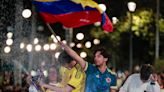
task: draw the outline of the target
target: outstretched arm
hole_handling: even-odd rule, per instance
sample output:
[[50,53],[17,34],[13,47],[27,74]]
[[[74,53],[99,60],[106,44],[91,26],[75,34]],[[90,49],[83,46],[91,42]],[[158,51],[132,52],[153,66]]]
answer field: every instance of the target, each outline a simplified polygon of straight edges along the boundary
[[56,92],[71,92],[74,88],[68,85],[67,85],[64,87],[63,88],[59,87],[52,85],[54,86],[42,83],[40,83],[40,87],[41,86],[45,88],[47,88]]
[[63,49],[64,47],[64,49],[67,53],[69,55],[75,60],[78,62],[76,63],[79,63],[83,69],[85,68],[85,64],[86,64],[85,60],[78,55],[75,51],[65,44],[61,42],[58,43],[60,44]]

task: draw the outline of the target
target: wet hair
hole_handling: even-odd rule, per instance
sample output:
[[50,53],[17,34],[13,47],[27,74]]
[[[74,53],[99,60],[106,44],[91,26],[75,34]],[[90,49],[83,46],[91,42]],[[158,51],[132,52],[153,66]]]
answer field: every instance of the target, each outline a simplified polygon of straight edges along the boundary
[[154,69],[152,65],[148,64],[144,64],[141,66],[140,75],[141,80],[143,80],[147,81],[149,79],[150,75],[154,73]]
[[100,54],[105,58],[110,58],[111,56],[112,55],[108,52],[106,52],[108,51],[103,48],[99,48],[94,51],[94,56],[96,53],[96,52],[100,51]]
[[70,56],[64,51],[62,52],[61,53],[59,56],[58,60],[60,63],[62,65],[71,63],[73,60],[74,59]]

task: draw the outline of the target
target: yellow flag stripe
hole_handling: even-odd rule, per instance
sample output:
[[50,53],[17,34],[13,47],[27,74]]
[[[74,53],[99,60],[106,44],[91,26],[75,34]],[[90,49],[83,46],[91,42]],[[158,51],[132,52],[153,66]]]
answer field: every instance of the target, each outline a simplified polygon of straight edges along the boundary
[[84,9],[87,5],[88,6],[94,8],[95,8],[101,13],[103,13],[102,9],[101,9],[95,1],[91,0],[70,0],[73,2],[79,4],[81,4]]

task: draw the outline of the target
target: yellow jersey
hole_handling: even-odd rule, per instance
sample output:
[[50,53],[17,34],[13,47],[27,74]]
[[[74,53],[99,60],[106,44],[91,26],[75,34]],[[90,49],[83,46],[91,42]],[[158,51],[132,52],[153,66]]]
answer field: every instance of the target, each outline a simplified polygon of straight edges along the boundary
[[74,67],[71,69],[70,70],[66,68],[62,67],[61,67],[60,71],[62,78],[62,80],[60,84],[61,85],[64,87],[64,86],[68,85],[74,88],[75,89],[71,92],[84,92],[85,82],[85,74],[80,65],[78,64],[76,64],[75,67]]

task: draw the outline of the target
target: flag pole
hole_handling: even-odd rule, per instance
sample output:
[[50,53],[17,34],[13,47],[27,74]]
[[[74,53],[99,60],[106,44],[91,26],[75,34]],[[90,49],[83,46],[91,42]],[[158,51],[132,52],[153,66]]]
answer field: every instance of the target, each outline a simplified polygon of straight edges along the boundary
[[49,23],[46,23],[46,24],[51,32],[53,34],[54,34],[55,37],[58,42],[60,42],[58,39],[56,34],[52,28]]

